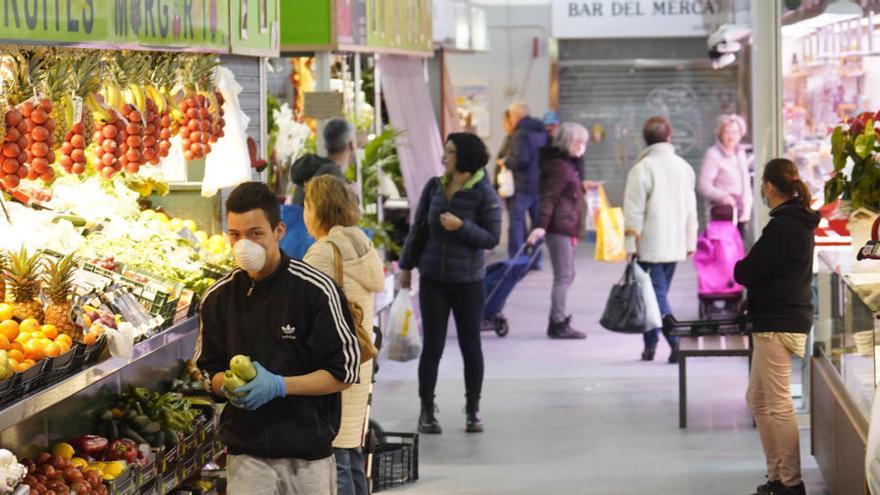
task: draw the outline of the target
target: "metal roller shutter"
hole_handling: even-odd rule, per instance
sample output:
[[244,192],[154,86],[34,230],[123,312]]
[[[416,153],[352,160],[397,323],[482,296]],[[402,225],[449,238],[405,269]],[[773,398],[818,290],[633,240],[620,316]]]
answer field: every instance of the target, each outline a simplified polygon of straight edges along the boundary
[[261,140],[261,109],[263,103],[261,93],[260,75],[261,71],[260,57],[221,56],[221,60],[223,65],[234,73],[236,80],[243,88],[239,97],[240,103],[246,115],[250,118],[247,130],[248,136],[254,139],[260,150]]
[[669,118],[675,130],[673,140],[679,154],[689,162],[698,174],[704,151],[715,142],[715,122],[720,113],[737,111],[737,73],[735,69],[714,70],[694,64],[665,61],[619,64],[605,60],[562,60],[559,64],[559,115],[562,121],[574,121],[583,124],[591,133],[592,138],[585,157],[588,178],[607,182],[605,188],[612,203],[621,205],[627,172],[644,146],[641,131],[644,121],[654,115],[663,115]]

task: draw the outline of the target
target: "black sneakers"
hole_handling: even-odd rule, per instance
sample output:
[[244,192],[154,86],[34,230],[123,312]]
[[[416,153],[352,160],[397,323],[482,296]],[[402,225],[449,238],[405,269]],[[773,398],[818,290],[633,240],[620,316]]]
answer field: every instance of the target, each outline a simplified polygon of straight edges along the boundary
[[785,489],[784,485],[778,480],[773,480],[766,483],[757,487],[756,492],[752,495],[772,495],[775,493],[781,493],[781,491]]
[[655,356],[656,349],[645,349],[642,354],[641,356],[641,360],[646,361],[653,361]]
[[418,432],[426,434],[442,434],[442,429],[435,415],[439,411],[437,407],[433,404],[423,404],[419,418]]
[[674,364],[678,363],[679,354],[679,347],[677,343],[675,345],[671,346],[671,350],[670,355],[668,359],[669,364]]
[[578,331],[571,327],[571,315],[561,322],[554,322],[551,320],[548,325],[547,336],[552,339],[586,339],[586,334]]
[[478,415],[478,411],[467,409],[466,412],[466,433],[482,433],[484,430],[484,425]]
[[787,487],[783,485],[780,481],[774,480],[758,487],[754,495],[806,495],[805,487],[803,483],[795,486]]

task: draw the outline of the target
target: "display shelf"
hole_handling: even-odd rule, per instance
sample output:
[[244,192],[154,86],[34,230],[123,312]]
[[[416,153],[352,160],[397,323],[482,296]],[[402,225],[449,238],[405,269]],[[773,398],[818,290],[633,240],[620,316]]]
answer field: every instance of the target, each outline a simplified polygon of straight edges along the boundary
[[197,327],[197,317],[190,317],[165,331],[135,345],[130,358],[126,359],[112,357],[80,372],[57,384],[25,397],[20,400],[0,409],[0,431],[10,428],[53,406],[101,381],[118,373],[196,331]]

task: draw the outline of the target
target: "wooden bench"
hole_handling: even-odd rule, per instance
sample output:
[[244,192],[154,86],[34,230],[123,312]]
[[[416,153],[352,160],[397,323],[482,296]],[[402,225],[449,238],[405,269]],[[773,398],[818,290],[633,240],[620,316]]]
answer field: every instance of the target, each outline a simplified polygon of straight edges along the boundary
[[717,357],[740,356],[751,358],[752,348],[750,335],[734,334],[726,335],[696,336],[680,336],[678,357],[679,373],[679,426],[683,429],[687,427],[687,376],[686,369],[688,357]]

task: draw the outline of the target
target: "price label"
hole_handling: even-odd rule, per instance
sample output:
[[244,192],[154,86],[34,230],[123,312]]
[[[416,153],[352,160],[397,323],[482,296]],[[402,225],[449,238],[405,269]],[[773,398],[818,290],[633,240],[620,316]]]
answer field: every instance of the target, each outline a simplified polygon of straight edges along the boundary
[[73,105],[73,112],[74,116],[73,121],[75,123],[79,123],[82,121],[83,103],[82,97],[77,96],[72,97]]

